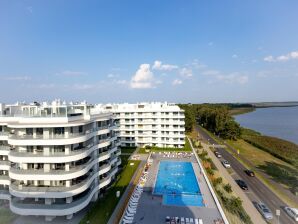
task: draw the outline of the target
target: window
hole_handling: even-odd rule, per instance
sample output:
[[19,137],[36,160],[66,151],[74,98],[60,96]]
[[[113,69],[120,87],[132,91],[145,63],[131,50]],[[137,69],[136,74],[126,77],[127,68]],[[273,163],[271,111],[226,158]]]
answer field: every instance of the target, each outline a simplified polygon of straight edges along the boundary
[[27,146],[27,152],[33,152],[33,146]]
[[56,127],[58,128],[54,128],[54,134],[56,135],[60,135],[64,134],[64,127]]
[[26,128],[26,135],[33,135],[33,128]]
[[43,135],[43,128],[36,128],[36,134],[39,135]]

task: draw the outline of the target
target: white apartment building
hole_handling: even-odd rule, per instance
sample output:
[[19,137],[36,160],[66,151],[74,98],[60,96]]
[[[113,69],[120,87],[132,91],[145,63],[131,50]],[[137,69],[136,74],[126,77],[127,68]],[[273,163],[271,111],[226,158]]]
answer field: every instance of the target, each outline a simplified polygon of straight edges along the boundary
[[98,105],[95,107],[105,111],[109,111],[114,113],[120,124],[120,128],[121,146],[138,146],[143,147],[147,145],[161,147],[184,147],[185,141],[185,129],[184,112],[178,105],[167,103],[161,103],[146,103],[130,104],[126,103],[122,104],[114,104]]
[[36,103],[29,105],[22,104],[10,105],[0,104],[0,199],[10,200],[10,208],[12,212],[21,215],[45,216],[45,220],[51,220],[58,216],[64,216],[68,219],[88,205],[90,201],[96,200],[99,194],[113,182],[121,161],[119,157],[120,153],[120,143],[117,139],[117,128],[114,115],[109,112],[102,112],[85,103],[75,104],[66,104],[59,101],[55,101],[50,104],[44,103],[40,105]]

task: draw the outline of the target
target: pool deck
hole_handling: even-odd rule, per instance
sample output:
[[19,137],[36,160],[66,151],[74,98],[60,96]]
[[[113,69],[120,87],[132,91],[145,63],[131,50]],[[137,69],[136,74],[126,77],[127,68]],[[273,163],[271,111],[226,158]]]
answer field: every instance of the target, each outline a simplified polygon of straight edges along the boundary
[[[199,218],[203,219],[204,224],[209,223],[214,223],[213,221],[221,217],[221,216],[217,208],[210,191],[209,190],[206,182],[203,176],[200,172],[200,168],[193,155],[188,158],[165,158],[159,154],[153,154],[151,158],[153,159],[153,163],[149,170],[148,179],[144,187],[144,191],[141,197],[137,208],[137,212],[134,218],[134,223],[143,224],[153,224],[165,223],[165,216],[175,217],[194,218]],[[152,190],[153,191],[157,173],[158,173],[159,164],[160,160],[191,162],[193,166],[194,171],[199,184],[200,189],[206,206],[205,207],[191,206],[170,206],[162,204],[162,196],[157,196],[152,194]]]

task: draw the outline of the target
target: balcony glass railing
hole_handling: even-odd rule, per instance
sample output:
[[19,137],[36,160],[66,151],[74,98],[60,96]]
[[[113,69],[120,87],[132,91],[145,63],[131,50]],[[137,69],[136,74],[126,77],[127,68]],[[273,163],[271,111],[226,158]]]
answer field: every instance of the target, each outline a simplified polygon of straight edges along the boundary
[[72,133],[56,134],[44,135],[46,134],[40,135],[35,135],[29,134],[31,135],[23,134],[25,135],[10,134],[9,137],[11,139],[62,139],[73,138],[87,135],[92,133],[98,131],[106,129],[113,127],[114,126],[104,126],[96,128],[87,130],[83,132]]

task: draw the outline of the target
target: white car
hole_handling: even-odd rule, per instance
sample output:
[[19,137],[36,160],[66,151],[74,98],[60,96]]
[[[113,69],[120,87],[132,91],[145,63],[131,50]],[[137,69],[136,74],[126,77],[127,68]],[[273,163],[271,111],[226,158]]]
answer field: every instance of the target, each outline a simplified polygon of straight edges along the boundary
[[264,203],[260,202],[261,203],[257,203],[256,206],[259,211],[263,217],[267,220],[269,220],[273,219],[273,216],[271,211]]
[[284,208],[287,214],[297,222],[298,222],[298,209],[296,208],[284,207],[286,208]]
[[222,163],[225,168],[231,168],[231,166],[229,162],[225,160],[222,162]]

